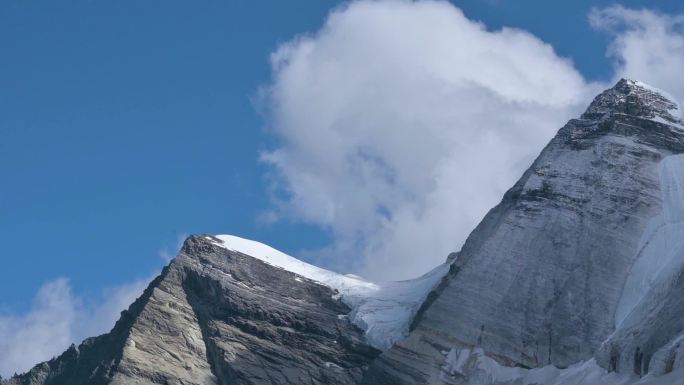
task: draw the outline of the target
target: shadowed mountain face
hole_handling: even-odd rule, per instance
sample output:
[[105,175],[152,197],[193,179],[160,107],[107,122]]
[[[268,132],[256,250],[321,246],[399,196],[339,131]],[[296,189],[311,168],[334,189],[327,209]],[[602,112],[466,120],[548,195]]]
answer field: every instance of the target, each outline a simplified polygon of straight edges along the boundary
[[[346,315],[355,313],[332,288],[223,246],[217,238],[196,235],[187,239],[179,255],[122,316],[111,333],[88,340],[59,357],[1,385],[106,384],[362,384],[372,385],[435,384],[665,384],[677,382],[638,382],[647,372],[662,375],[681,369],[675,379],[684,376],[684,216],[684,155],[684,132],[677,105],[657,91],[638,82],[623,80],[597,97],[583,115],[563,127],[497,207],[492,209],[469,237],[460,253],[450,259],[451,267],[412,319],[410,335],[381,354],[365,340],[364,331],[354,326]],[[402,303],[402,297],[374,300],[372,309]],[[375,322],[391,322],[378,316],[363,327],[372,331]]]

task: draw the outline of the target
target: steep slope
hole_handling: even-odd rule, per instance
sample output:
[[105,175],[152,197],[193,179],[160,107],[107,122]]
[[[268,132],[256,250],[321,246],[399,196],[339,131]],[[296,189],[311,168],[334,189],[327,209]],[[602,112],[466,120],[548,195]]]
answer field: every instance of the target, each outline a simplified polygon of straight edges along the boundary
[[228,235],[213,236],[191,236],[186,240],[180,253],[149,286],[144,293],[122,316],[110,333],[84,341],[79,347],[73,346],[60,356],[2,384],[6,385],[109,384],[352,384],[360,382],[365,368],[380,352],[407,335],[410,321],[426,297],[449,269],[446,263],[418,279],[399,282],[373,283],[356,276],[337,274],[303,262],[260,243]]
[[244,254],[218,245],[220,239],[203,236],[191,236],[185,242],[180,254],[146,290],[144,294],[126,311],[111,333],[84,342],[49,362],[38,365],[28,373],[6,381],[2,385],[123,384],[351,384],[359,382],[364,369],[379,352],[365,342],[362,330],[352,324],[344,316],[352,310],[339,300],[337,291],[319,283]]
[[323,284],[338,291],[342,301],[353,309],[346,318],[362,329],[368,342],[378,349],[387,349],[396,341],[407,336],[411,320],[431,290],[438,284],[449,268],[449,263],[444,263],[418,278],[404,281],[375,283],[353,275],[342,275],[306,263],[260,243],[228,235],[218,235],[213,238],[218,246],[245,254]]
[[39,364],[25,374],[0,382],[4,385],[23,385],[48,384],[52,385],[73,384],[84,384],[101,385],[109,383],[111,379],[110,374],[121,360],[124,347],[131,328],[136,321],[153,292],[154,288],[162,281],[165,274],[166,269],[160,277],[156,278],[145,291],[141,297],[124,312],[110,333],[97,337],[87,339],[77,347],[73,345],[60,356],[50,361]]
[[[670,156],[684,152],[684,137],[677,105],[658,91],[638,82],[621,79],[616,86],[598,96],[583,115],[564,126],[497,207],[491,210],[469,237],[447,276],[423,307],[410,335],[376,360],[366,380],[367,384],[425,384],[468,383],[467,376],[445,372],[448,352],[477,348],[497,364],[510,367],[533,368],[551,365],[562,368],[591,358],[615,329],[615,315],[618,308],[630,307],[622,298],[623,289],[640,249],[640,240],[654,219],[663,212],[663,188],[661,184],[660,162]],[[653,352],[666,338],[661,338],[648,349]],[[624,357],[634,357],[634,351],[619,352]],[[674,336],[679,323],[667,335]]]

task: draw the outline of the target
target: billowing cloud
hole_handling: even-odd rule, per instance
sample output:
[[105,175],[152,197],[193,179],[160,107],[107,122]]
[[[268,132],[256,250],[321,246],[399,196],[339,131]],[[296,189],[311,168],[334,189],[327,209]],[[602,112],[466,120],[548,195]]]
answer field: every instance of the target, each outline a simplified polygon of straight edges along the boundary
[[81,298],[74,295],[67,279],[60,278],[44,284],[38,292],[29,311],[24,315],[0,316],[0,375],[8,377],[16,372],[20,373],[29,369],[38,362],[48,360],[60,354],[72,343],[77,343],[87,337],[101,334],[108,331],[119,317],[121,311],[128,307],[142,292],[149,280],[142,280],[107,290],[99,303],[89,305]]
[[590,20],[593,27],[605,31],[611,35],[612,42],[607,53],[615,59],[615,78],[624,77],[638,79],[651,85],[667,91],[680,101],[684,100],[684,78],[681,73],[684,68],[684,16],[663,14],[648,10],[634,10],[625,8],[621,6],[614,6],[604,9],[594,9],[590,15]]
[[483,24],[467,19],[460,10],[445,1],[358,1],[333,11],[319,32],[294,38],[272,54],[273,81],[264,92],[270,130],[280,141],[278,146],[261,157],[274,168],[277,209],[269,215],[318,225],[330,231],[335,243],[321,252],[328,257],[322,263],[340,270],[351,270],[376,279],[398,279],[416,276],[443,261],[449,252],[458,250],[471,230],[516,180],[557,130],[571,117],[576,116],[600,87],[586,82],[569,60],[558,56],[552,47],[524,30],[507,28],[489,32]]

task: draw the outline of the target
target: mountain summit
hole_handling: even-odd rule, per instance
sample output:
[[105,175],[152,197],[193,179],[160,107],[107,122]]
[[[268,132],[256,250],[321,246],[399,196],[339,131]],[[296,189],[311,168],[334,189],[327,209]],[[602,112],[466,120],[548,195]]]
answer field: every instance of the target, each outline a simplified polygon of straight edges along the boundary
[[595,98],[584,114],[564,125],[531,166],[469,236],[460,252],[451,254],[445,264],[414,280],[380,284],[314,267],[259,243],[230,236],[189,236],[178,255],[123,315],[110,333],[87,340],[25,374],[3,381],[1,385],[110,384],[331,384],[399,385],[438,384],[573,384],[681,384],[684,377],[684,181],[684,131],[679,105],[663,92],[636,81],[624,79]]
[[[581,117],[570,121],[557,134],[516,184],[505,195],[501,203],[490,211],[469,237],[450,271],[417,317],[411,334],[375,361],[371,383],[382,384],[458,383],[459,379],[477,376],[478,368],[445,370],[446,356],[458,357],[463,362],[482,356],[501,366],[532,369],[546,366],[564,368],[595,358],[606,370],[639,375],[655,370],[662,375],[677,366],[650,365],[653,357],[677,355],[675,347],[668,348],[684,331],[684,312],[666,315],[659,299],[651,305],[659,314],[631,310],[670,292],[660,286],[677,287],[672,281],[684,267],[684,230],[674,225],[661,231],[663,223],[677,223],[680,219],[678,210],[684,198],[684,141],[684,131],[678,119],[678,105],[658,91],[639,82],[622,79],[615,87],[600,94]],[[653,315],[668,326],[648,330],[649,336],[622,332],[628,324],[652,322]],[[616,314],[634,314],[635,321],[616,323]],[[674,256],[663,256],[664,248],[648,251],[650,242],[658,242]],[[641,272],[643,265],[649,266],[648,273]]]
[[681,123],[681,111],[679,105],[675,102],[673,97],[663,91],[650,86],[638,81],[626,79],[621,79],[613,88],[609,89],[598,95],[581,117],[581,118],[590,120],[599,118],[605,115],[620,114],[630,115],[650,119],[663,119],[667,122],[676,124]]

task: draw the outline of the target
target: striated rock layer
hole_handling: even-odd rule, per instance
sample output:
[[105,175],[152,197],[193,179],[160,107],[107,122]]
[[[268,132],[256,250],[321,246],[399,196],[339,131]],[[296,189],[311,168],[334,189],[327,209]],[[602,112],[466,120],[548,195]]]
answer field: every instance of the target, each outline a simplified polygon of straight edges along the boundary
[[248,256],[216,245],[210,237],[192,235],[185,242],[179,255],[146,290],[143,295],[125,312],[109,334],[87,340],[78,347],[73,346],[59,357],[37,366],[27,373],[6,381],[2,385],[157,384],[335,384],[342,385],[359,383],[366,367],[380,352],[365,343],[362,331],[340,315],[348,314],[351,309],[340,301],[333,290],[316,282]]
[[[663,196],[659,167],[661,160],[684,152],[684,132],[678,119],[677,105],[655,90],[638,82],[621,80],[615,87],[599,95],[579,119],[571,120],[546,147],[498,206],[491,210],[469,237],[450,271],[423,307],[408,338],[400,342],[376,360],[365,384],[426,384],[469,383],[460,375],[445,376],[446,355],[453,349],[477,349],[500,364],[511,367],[532,368],[550,365],[561,368],[591,359],[616,328],[615,315],[623,295],[623,288],[640,251],[640,239],[655,217],[663,212]],[[631,372],[635,353],[642,369],[655,351],[683,332],[684,298],[680,293],[683,281],[678,277],[673,293],[664,299],[667,305],[651,315],[639,338],[627,333],[611,345],[620,351],[611,353],[624,358],[621,365],[602,358],[599,362],[607,369]],[[645,340],[643,344],[625,342],[624,338]],[[661,298],[654,298],[655,307],[662,305]],[[684,237],[684,231],[670,236]],[[646,374],[640,368],[635,374]]]

